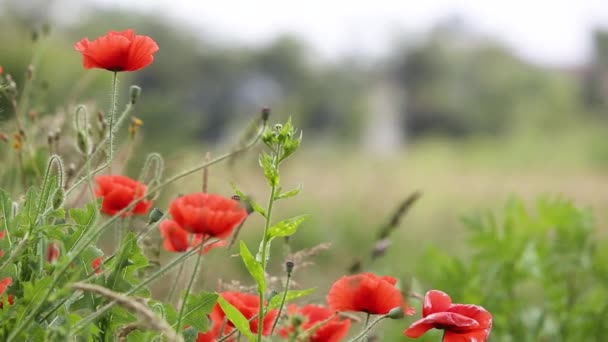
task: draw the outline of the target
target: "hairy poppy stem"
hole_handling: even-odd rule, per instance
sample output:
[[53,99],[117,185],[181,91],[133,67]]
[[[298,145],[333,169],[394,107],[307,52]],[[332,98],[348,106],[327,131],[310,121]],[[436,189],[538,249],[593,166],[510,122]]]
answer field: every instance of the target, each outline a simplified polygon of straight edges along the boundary
[[111,105],[109,115],[109,137],[108,160],[108,164],[109,174],[112,174],[112,164],[114,149],[114,138],[113,133],[114,129],[114,119],[116,110],[117,94],[117,77],[118,73],[114,71],[112,78],[112,86],[111,101]]
[[[17,326],[13,329],[8,337],[7,342],[13,341],[23,330],[27,328],[38,313],[65,272],[73,261],[82,254],[87,247],[110,225],[117,220],[123,214],[135,207],[138,201],[134,201],[91,232],[84,232],[89,236],[81,237],[79,248],[71,251],[68,255],[69,259],[65,262],[64,266],[57,271],[51,284],[41,300],[36,302],[33,308],[28,308],[18,320]],[[234,154],[249,149],[258,143],[266,127],[266,121],[264,121],[259,133],[249,144],[245,145],[238,149],[217,157],[207,162],[177,174],[173,176],[148,191],[151,194],[155,193],[166,186],[184,177],[199,171],[204,168],[220,162],[228,158]],[[124,294],[129,295],[142,288],[167,271],[175,266],[184,259],[195,253],[196,249],[187,252],[164,267],[158,270],[135,287]],[[104,313],[112,307],[115,303],[111,302],[98,310],[87,320],[82,320],[77,332],[82,329],[90,322]],[[72,190],[79,184],[72,185]]]
[[357,341],[362,338],[364,338],[367,342],[368,338],[368,332],[378,323],[382,320],[388,317],[388,314],[380,316],[369,324],[369,319],[371,315],[368,313],[366,318],[366,322],[364,328],[359,335],[358,335],[349,341],[349,342],[353,342]]

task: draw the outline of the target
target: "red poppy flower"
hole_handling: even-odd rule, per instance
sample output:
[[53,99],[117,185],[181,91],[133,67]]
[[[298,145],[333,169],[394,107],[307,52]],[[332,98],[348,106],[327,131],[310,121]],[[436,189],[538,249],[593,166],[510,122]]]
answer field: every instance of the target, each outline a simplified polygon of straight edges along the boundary
[[56,242],[51,242],[47,245],[47,249],[46,260],[50,263],[54,263],[59,257],[60,253],[59,244]]
[[[245,318],[250,319],[259,313],[259,297],[256,295],[238,292],[227,291],[220,293],[220,296],[231,304],[242,313]],[[219,332],[224,321],[225,315],[220,306],[216,304],[213,309],[210,317],[214,327],[212,330],[213,332],[215,328]],[[263,317],[263,326],[262,335],[267,336],[271,334],[272,325],[278,314],[278,310],[271,310]],[[253,334],[257,334],[258,330],[258,318],[250,320],[250,328]],[[225,326],[224,334],[229,333],[234,327],[229,321]]]
[[328,305],[332,310],[339,311],[354,311],[365,312],[371,314],[386,314],[392,309],[398,307],[402,307],[405,314],[413,314],[412,310],[405,304],[401,293],[395,286],[397,281],[395,278],[388,276],[381,277],[371,273],[364,273],[355,275],[342,277],[335,282],[330,289],[327,298]]
[[[164,239],[163,246],[168,252],[182,252],[186,251],[190,248],[196,248],[204,240],[202,235],[198,234],[191,234],[182,228],[173,220],[163,220],[159,226],[162,238]],[[226,246],[228,241],[222,240],[204,246],[201,252],[204,254],[214,248]]]
[[492,325],[492,315],[481,306],[465,304],[453,304],[450,296],[438,290],[430,290],[425,296],[423,307],[422,318],[411,324],[409,328],[404,331],[404,335],[412,338],[416,338],[422,336],[427,331],[433,328],[444,330],[443,342],[483,342],[487,341]]
[[[6,290],[6,288],[12,284],[12,279],[11,277],[7,277],[1,280],[0,281],[0,296],[2,296]],[[9,304],[13,306],[14,301],[13,296],[8,294],[7,299]],[[0,309],[4,308],[3,307],[3,303],[4,302],[0,301]]]
[[[328,322],[319,327],[307,341],[312,342],[339,342],[346,336],[351,323],[349,319],[341,320],[335,313],[335,311],[330,310],[322,306],[316,305],[306,305],[300,308],[293,304],[288,307],[288,315],[298,315],[304,318],[303,322],[300,326],[301,331],[304,332],[317,324],[328,319],[333,316]],[[286,338],[296,330],[293,326],[288,326],[278,331],[282,337]]]
[[95,195],[103,198],[101,211],[109,215],[115,215],[122,210],[131,204],[134,200],[139,200],[133,209],[122,214],[123,217],[134,214],[139,214],[144,215],[148,212],[152,205],[152,201],[145,200],[144,198],[147,189],[146,185],[130,178],[118,175],[104,175],[96,177],[97,187],[95,190]]
[[169,211],[176,223],[190,233],[206,235],[210,237],[223,238],[229,236],[234,228],[246,218],[248,212],[235,200],[226,198],[219,195],[203,193],[193,193],[178,198],[173,201],[170,206]]
[[2,74],[3,70],[2,66],[0,66],[0,76]]
[[102,258],[101,256],[94,259],[93,260],[91,264],[92,268],[97,275],[98,275],[102,272],[101,267],[103,260],[103,256]]
[[153,59],[153,54],[159,50],[158,45],[150,37],[141,35],[136,35],[132,29],[128,29],[122,32],[110,31],[105,35],[90,42],[87,37],[82,39],[74,45],[75,50],[81,52],[83,57],[83,65],[85,69],[98,68],[116,72],[125,71],[133,71],[141,69],[152,63]]
[[0,239],[3,239],[4,238],[6,234],[6,230],[2,230],[1,232],[0,230]]

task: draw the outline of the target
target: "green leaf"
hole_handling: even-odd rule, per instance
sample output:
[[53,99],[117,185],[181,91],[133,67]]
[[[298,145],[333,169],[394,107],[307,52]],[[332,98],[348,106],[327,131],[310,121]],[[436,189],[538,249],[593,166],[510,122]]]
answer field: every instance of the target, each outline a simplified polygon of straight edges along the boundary
[[271,239],[275,237],[283,237],[292,235],[296,232],[299,225],[305,221],[309,217],[306,215],[301,215],[281,221],[270,228],[268,232],[267,237]]
[[208,330],[208,321],[207,316],[212,310],[217,301],[218,294],[206,292],[202,291],[199,295],[190,294],[186,302],[186,306],[183,318],[183,324],[194,327],[199,331],[203,332]]
[[240,244],[240,254],[243,261],[248,271],[257,283],[258,288],[258,292],[262,293],[266,291],[266,284],[264,272],[262,265],[256,260],[248,249],[245,243],[241,239]]
[[270,186],[275,186],[279,184],[279,175],[274,162],[272,156],[264,152],[260,154],[259,161],[260,166],[263,168],[265,178]]
[[296,196],[302,189],[302,188],[301,184],[300,187],[296,189],[291,190],[280,194],[276,196],[275,195],[275,200],[285,199],[288,198]]
[[[288,302],[308,295],[316,290],[316,288],[312,288],[304,290],[289,290],[286,295],[285,302]],[[275,309],[279,307],[282,301],[283,293],[281,293],[271,298],[268,305],[268,310]]]
[[3,229],[8,229],[6,230],[12,231],[13,214],[12,211],[12,202],[9,193],[2,189],[0,189],[0,212],[4,220],[4,224]]
[[183,332],[184,342],[195,342],[197,339],[198,335],[198,331],[194,326],[190,326],[190,327],[184,330]]
[[244,335],[251,341],[256,340],[250,328],[250,324],[248,320],[242,313],[226,300],[219,295],[217,300],[222,310],[225,314],[228,320]]

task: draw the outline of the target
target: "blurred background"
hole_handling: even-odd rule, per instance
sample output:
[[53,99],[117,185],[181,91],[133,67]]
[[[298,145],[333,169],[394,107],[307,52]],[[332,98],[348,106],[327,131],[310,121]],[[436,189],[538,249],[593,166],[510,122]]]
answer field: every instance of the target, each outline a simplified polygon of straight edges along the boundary
[[[282,178],[285,188],[303,186],[302,194],[280,204],[277,219],[304,212],[313,215],[291,242],[294,250],[330,241],[333,247],[312,259],[316,264],[297,276],[299,283],[325,288],[352,265],[362,250],[370,249],[377,232],[409,195],[418,190],[422,195],[405,216],[392,236],[386,257],[364,267],[368,270],[397,275],[405,279],[419,276],[422,290],[438,285],[424,277],[424,253],[431,245],[455,256],[466,256],[467,248],[461,216],[485,209],[500,210],[507,199],[517,195],[528,203],[541,194],[560,194],[594,210],[599,227],[608,224],[608,4],[601,0],[556,1],[480,1],[435,0],[420,2],[383,0],[370,2],[332,1],[284,2],[280,1],[90,0],[1,0],[0,5],[0,65],[20,83],[30,60],[37,60],[38,94],[33,102],[41,116],[64,112],[77,103],[97,103],[97,108],[107,108],[111,74],[102,70],[84,70],[73,44],[84,36],[92,39],[110,30],[134,28],[137,33],[150,36],[161,46],[153,64],[142,71],[120,74],[121,98],[126,101],[128,85],[137,84],[144,89],[135,114],[145,122],[134,152],[125,161],[125,173],[135,175],[148,151],[163,152],[170,173],[201,161],[207,151],[217,155],[232,147],[263,105],[272,108],[271,122],[284,122],[289,116],[304,133],[303,148],[286,165]],[[260,202],[268,196],[255,151],[210,170],[210,191],[231,194],[230,180]],[[207,264],[206,274],[229,279],[246,279],[238,258],[226,263],[225,253]],[[156,202],[163,209],[175,194],[200,187],[200,175],[183,180]],[[261,228],[256,217],[245,228],[244,235],[253,247]],[[31,35],[49,25],[49,38],[34,42]],[[215,280],[205,280],[205,288],[216,288]],[[10,120],[11,110],[3,111],[1,120]],[[316,299],[322,299],[324,291],[318,291]],[[278,273],[282,263],[272,265]],[[9,108],[0,102],[0,110]]]

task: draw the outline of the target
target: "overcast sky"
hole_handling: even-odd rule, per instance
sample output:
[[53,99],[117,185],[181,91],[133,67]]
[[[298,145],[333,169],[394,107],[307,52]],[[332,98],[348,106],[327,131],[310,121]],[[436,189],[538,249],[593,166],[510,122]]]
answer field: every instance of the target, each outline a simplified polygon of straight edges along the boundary
[[294,33],[302,37],[324,55],[332,57],[354,52],[370,55],[382,55],[389,47],[398,32],[422,32],[441,19],[454,14],[462,16],[470,27],[487,35],[496,37],[515,50],[517,54],[534,62],[556,65],[573,65],[584,61],[590,50],[590,30],[596,25],[608,27],[608,0],[380,0],[312,0],[304,1],[270,0],[90,0],[102,5],[164,14],[204,30],[221,39],[252,44],[267,41],[285,32]]

